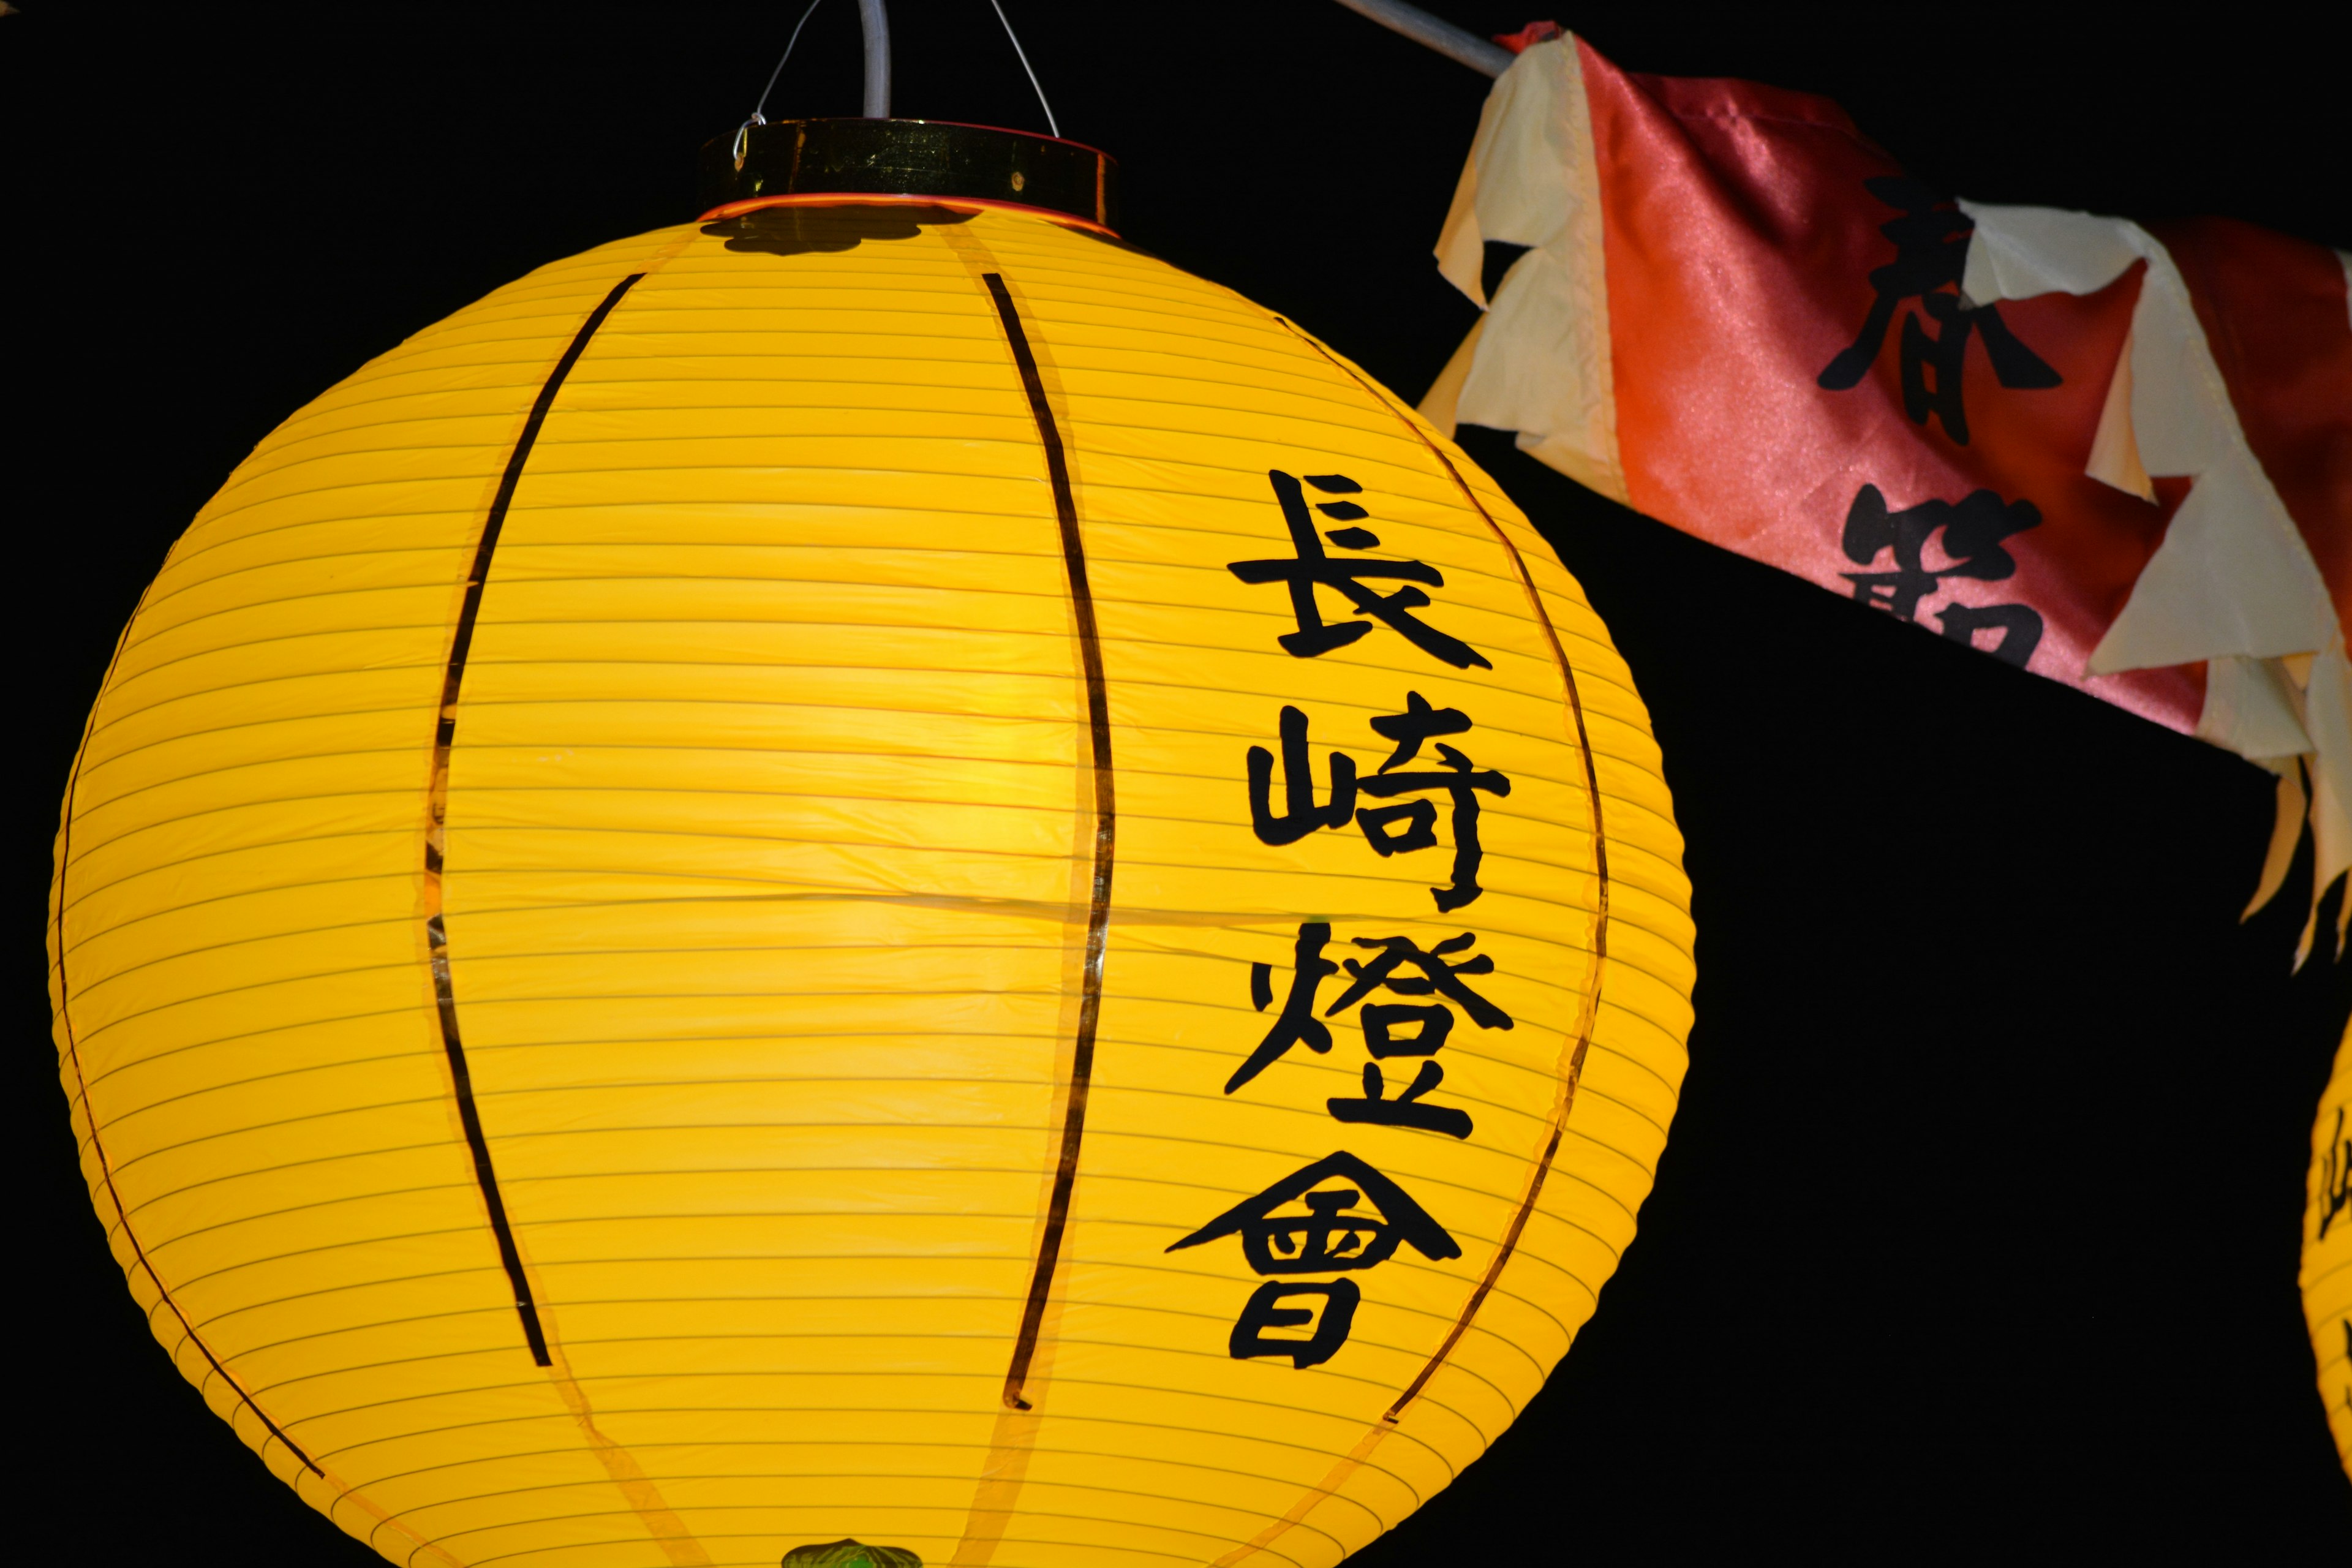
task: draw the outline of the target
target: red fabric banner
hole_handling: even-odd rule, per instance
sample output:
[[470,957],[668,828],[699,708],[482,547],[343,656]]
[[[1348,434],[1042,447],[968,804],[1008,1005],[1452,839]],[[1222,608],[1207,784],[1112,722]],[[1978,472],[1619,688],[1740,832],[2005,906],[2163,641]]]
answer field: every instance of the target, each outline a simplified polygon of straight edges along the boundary
[[[2258,904],[2282,886],[2304,821],[2315,836],[2317,889],[2352,867],[2352,671],[2343,631],[2352,583],[2352,257],[2237,223],[2211,219],[2147,227],[2087,213],[1960,202],[1909,175],[1829,100],[1742,81],[1637,76],[1568,37],[1528,44],[1496,85],[1437,248],[1442,271],[1489,311],[1423,404],[1430,417],[1508,428],[1538,458],[1661,521],[1941,636],[2238,752],[2279,776],[2280,823],[2255,891]],[[1484,267],[1496,242],[1520,251],[1488,301]]]
[[2099,291],[1974,307],[1959,292],[1970,220],[1863,136],[1833,102],[1745,82],[1634,76],[1580,48],[1601,202],[1619,438],[1628,501],[1650,515],[2183,731],[2194,730],[2203,698],[2201,667],[2088,676],[2085,664],[2158,546],[2183,486],[2150,503],[2084,473],[2140,284],[2137,268]]
[[2315,558],[2342,623],[2352,626],[2352,311],[2345,264],[2326,247],[2231,219],[2201,218],[2151,225],[2179,268],[2246,437]]

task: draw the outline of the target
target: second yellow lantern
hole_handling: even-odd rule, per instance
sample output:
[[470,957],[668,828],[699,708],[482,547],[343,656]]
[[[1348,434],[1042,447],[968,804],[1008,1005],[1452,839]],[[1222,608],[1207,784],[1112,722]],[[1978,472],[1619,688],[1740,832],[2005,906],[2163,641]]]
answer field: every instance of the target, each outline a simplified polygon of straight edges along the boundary
[[[271,435],[181,539],[122,639],[75,770],[59,840],[52,952],[60,1054],[94,1199],[159,1337],[271,1468],[349,1531],[401,1563],[764,1563],[849,1538],[929,1564],[1332,1563],[1410,1512],[1486,1448],[1564,1353],[1632,1234],[1676,1100],[1693,967],[1678,839],[1642,703],[1583,595],[1501,491],[1407,407],[1290,323],[1111,238],[1107,160],[1001,132],[952,133],[962,163],[822,188],[824,127],[800,127],[793,177],[706,217],[544,268],[377,359]],[[949,133],[860,122],[903,151]]]
[[2348,1026],[2335,1057],[2332,1073],[2314,1127],[2300,1278],[2305,1310],[2313,1346],[2319,1393],[2341,1462],[2352,1476],[2352,1026]]

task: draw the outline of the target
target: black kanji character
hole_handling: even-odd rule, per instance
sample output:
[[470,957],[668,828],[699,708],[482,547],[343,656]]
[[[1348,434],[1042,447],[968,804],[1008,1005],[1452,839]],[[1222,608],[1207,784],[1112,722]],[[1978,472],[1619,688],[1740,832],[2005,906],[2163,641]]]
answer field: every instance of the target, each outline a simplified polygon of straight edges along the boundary
[[[1229,1354],[1235,1360],[1287,1355],[1297,1370],[1326,1363],[1347,1341],[1360,1298],[1360,1289],[1352,1281],[1344,1279],[1329,1282],[1269,1282],[1260,1285],[1247,1301],[1229,1337]],[[1276,1328],[1295,1328],[1314,1324],[1305,1339],[1271,1336],[1265,1331]],[[1321,1311],[1283,1306],[1285,1300],[1322,1297]]]
[[[1368,530],[1351,525],[1319,534],[1298,477],[1271,469],[1268,476],[1285,518],[1296,553],[1291,558],[1234,561],[1227,568],[1243,583],[1256,584],[1282,582],[1287,585],[1297,629],[1277,637],[1278,645],[1295,657],[1308,659],[1349,645],[1371,631],[1372,620],[1353,619],[1326,624],[1316,596],[1318,586],[1337,590],[1358,610],[1404,636],[1413,646],[1456,668],[1492,668],[1488,660],[1463,642],[1423,623],[1411,613],[1433,603],[1415,584],[1443,587],[1444,578],[1436,569],[1418,561],[1334,559],[1326,552],[1324,540],[1348,552],[1378,548],[1380,539]],[[1360,494],[1362,486],[1343,475],[1307,476],[1306,483],[1327,494]],[[1350,523],[1369,514],[1354,501],[1318,502],[1318,509],[1335,520]],[[1382,579],[1408,584],[1384,595],[1363,584]]]
[[1412,1084],[1394,1099],[1386,1098],[1386,1083],[1381,1068],[1370,1061],[1362,1068],[1363,1095],[1361,1099],[1337,1097],[1327,1100],[1327,1107],[1334,1118],[1343,1122],[1403,1127],[1434,1131],[1465,1140],[1475,1128],[1471,1116],[1459,1109],[1420,1103],[1422,1097],[1443,1083],[1444,1068],[1433,1060],[1423,1060]]
[[[1394,758],[1379,773],[1358,783],[1361,793],[1377,799],[1427,791],[1444,791],[1452,795],[1451,825],[1454,839],[1454,857],[1449,886],[1430,889],[1441,913],[1475,902],[1484,890],[1476,879],[1484,856],[1479,836],[1480,792],[1507,797],[1512,789],[1509,779],[1495,770],[1477,770],[1462,752],[1440,742],[1436,747],[1445,771],[1389,773]],[[1358,810],[1356,821],[1375,851],[1383,858],[1435,846],[1436,806],[1427,799]]]
[[1277,847],[1296,841],[1320,828],[1343,826],[1353,815],[1357,784],[1356,765],[1353,759],[1335,750],[1328,761],[1329,789],[1327,805],[1315,805],[1311,763],[1307,749],[1307,717],[1299,709],[1285,705],[1277,717],[1284,773],[1285,805],[1279,816],[1274,811],[1272,798],[1273,754],[1260,745],[1248,748],[1246,761],[1250,811],[1254,829],[1260,841]]
[[[1423,1098],[1444,1082],[1444,1068],[1423,1058],[1412,1083],[1391,1100],[1379,1060],[1433,1057],[1444,1046],[1455,1024],[1454,1011],[1444,1002],[1365,1004],[1359,1015],[1371,1060],[1362,1069],[1363,1096],[1327,1099],[1329,1113],[1343,1122],[1407,1127],[1465,1139],[1475,1127],[1469,1114],[1457,1109],[1425,1104]],[[1328,1019],[1381,988],[1412,998],[1442,995],[1462,1007],[1481,1028],[1510,1030],[1515,1023],[1507,1013],[1470,988],[1460,976],[1493,973],[1492,958],[1481,953],[1454,963],[1448,959],[1475,944],[1475,935],[1465,932],[1425,952],[1409,937],[1354,939],[1354,945],[1380,950],[1369,962],[1345,961],[1351,983],[1322,1014]],[[1322,954],[1331,936],[1328,922],[1304,922],[1298,930],[1292,984],[1280,1014],[1263,1039],[1228,1080],[1224,1092],[1233,1094],[1297,1044],[1327,1055],[1332,1043],[1328,1026],[1313,1016],[1317,988],[1339,969]],[[1250,988],[1255,1007],[1262,1013],[1273,1001],[1271,964],[1253,963]]]
[[[1338,966],[1321,954],[1332,933],[1328,921],[1302,922],[1297,933],[1292,985],[1274,1026],[1227,1082],[1223,1091],[1231,1095],[1299,1043],[1318,1054],[1328,1054],[1332,1043],[1329,1028],[1312,1013],[1320,981],[1338,973]],[[1256,1010],[1263,1012],[1272,1000],[1270,965],[1259,962],[1252,964],[1252,995]]]
[[[1510,1031],[1515,1021],[1503,1010],[1471,989],[1459,976],[1494,973],[1492,957],[1476,953],[1458,963],[1447,963],[1448,956],[1474,946],[1475,935],[1466,932],[1441,942],[1425,952],[1409,937],[1353,938],[1353,945],[1381,951],[1379,955],[1365,963],[1344,961],[1352,984],[1324,1012],[1330,1017],[1381,987],[1408,996],[1443,995],[1458,1005],[1482,1028]],[[1390,1048],[1374,1051],[1377,1056],[1423,1055],[1418,1038],[1398,1044],[1389,1037],[1385,1026],[1381,1037]],[[1397,975],[1397,970],[1409,965],[1422,972],[1419,978]],[[1440,1044],[1446,1030],[1438,1031]]]
[[[1443,1047],[1450,1035],[1454,1020],[1454,1013],[1444,1005],[1366,1004],[1357,1015],[1364,1031],[1370,1055],[1380,1059],[1400,1057],[1427,1057]],[[1418,1024],[1417,1033],[1401,1037],[1394,1032],[1397,1025],[1403,1023]]]
[[1969,440],[1962,394],[1966,346],[1972,332],[1981,337],[2000,385],[2016,389],[2045,389],[2062,384],[2061,375],[2014,335],[1993,305],[1977,305],[1960,289],[1973,221],[1931,188],[1906,176],[1880,176],[1864,182],[1873,195],[1902,215],[1879,228],[1896,246],[1896,258],[1868,275],[1876,295],[1859,334],[1820,374],[1817,384],[1832,391],[1856,386],[1876,360],[1895,311],[1904,301],[1916,299],[1940,329],[1932,335],[1922,327],[1918,316],[1906,310],[1899,351],[1906,413],[1916,425],[1936,416],[1957,445]]
[[2044,624],[2039,613],[2021,603],[1979,607],[1949,603],[1936,614],[1944,637],[1974,647],[1974,634],[1980,629],[2000,632],[2000,640],[1986,651],[2018,667],[2025,668],[2043,634]]
[[[1454,964],[1447,958],[1475,944],[1473,933],[1463,933],[1425,952],[1409,938],[1354,939],[1355,945],[1382,950],[1368,963],[1345,962],[1352,984],[1322,1014],[1328,1019],[1381,988],[1410,997],[1442,994],[1463,1006],[1480,1027],[1507,1030],[1515,1026],[1509,1016],[1468,987],[1460,975],[1492,973],[1492,958],[1481,953]],[[1263,1039],[1229,1079],[1223,1092],[1233,1094],[1297,1044],[1323,1056],[1333,1045],[1328,1026],[1313,1014],[1319,984],[1340,971],[1323,952],[1330,939],[1329,923],[1302,922],[1296,940],[1293,978],[1281,1011]],[[1443,1069],[1426,1061],[1412,1085],[1393,1101],[1385,1098],[1385,1081],[1376,1067],[1367,1064],[1364,1099],[1335,1099],[1327,1102],[1339,1121],[1427,1128],[1465,1137],[1473,1126],[1466,1113],[1416,1103],[1443,1081]],[[1455,1023],[1455,1014],[1444,1002],[1366,1004],[1359,1014],[1369,1053],[1376,1061],[1402,1057],[1430,1058],[1444,1046]],[[1273,1001],[1272,966],[1260,961],[1250,967],[1253,1006],[1263,1013]],[[1419,977],[1396,973],[1407,966],[1422,971]]]
[[1511,781],[1498,771],[1476,768],[1463,752],[1441,742],[1435,746],[1443,768],[1404,772],[1391,771],[1417,758],[1423,743],[1438,735],[1461,733],[1472,726],[1460,710],[1433,708],[1417,692],[1409,692],[1406,712],[1370,720],[1374,731],[1393,742],[1393,750],[1373,776],[1360,776],[1354,760],[1335,750],[1328,762],[1329,789],[1326,804],[1316,804],[1305,713],[1286,704],[1279,712],[1278,727],[1285,778],[1283,809],[1276,811],[1273,787],[1274,752],[1255,745],[1246,753],[1248,797],[1253,828],[1260,841],[1276,846],[1292,844],[1320,827],[1339,827],[1352,817],[1375,852],[1383,858],[1436,847],[1437,805],[1427,798],[1355,809],[1358,794],[1382,799],[1442,792],[1451,797],[1450,824],[1455,849],[1448,886],[1429,889],[1439,911],[1450,911],[1474,902],[1482,893],[1481,794],[1508,796]]
[[1396,743],[1391,754],[1377,770],[1382,773],[1417,759],[1423,742],[1440,736],[1462,733],[1471,729],[1471,721],[1461,710],[1452,708],[1433,709],[1418,691],[1408,691],[1405,713],[1372,718],[1369,724],[1377,733]]
[[[1894,571],[1842,574],[1853,585],[1855,600],[1889,611],[1899,619],[1916,622],[1921,599],[1939,590],[1944,578],[2002,581],[2015,574],[2016,562],[2000,542],[2042,523],[2042,513],[2029,500],[2004,504],[1995,491],[1980,489],[1957,503],[1931,500],[1900,511],[1891,511],[1877,487],[1865,483],[1855,497],[1843,525],[1842,546],[1848,559],[1861,564],[1874,564],[1882,552],[1892,552]],[[1989,629],[2001,633],[2000,642],[1988,651],[2023,668],[2043,635],[2040,613],[2022,604],[1979,607],[1948,603],[1935,614],[1947,638],[1972,646],[1975,632]],[[1925,564],[1925,548],[1939,529],[1948,565],[1931,569]]]
[[[1304,1167],[1165,1248],[1171,1253],[1233,1235],[1240,1237],[1248,1264],[1261,1275],[1277,1276],[1369,1269],[1385,1261],[1405,1242],[1433,1262],[1461,1257],[1460,1246],[1425,1210],[1393,1182],[1352,1154],[1341,1150]],[[1295,1202],[1307,1212],[1281,1212]],[[1353,1185],[1322,1186],[1332,1180]],[[1369,1213],[1353,1212],[1369,1202]]]

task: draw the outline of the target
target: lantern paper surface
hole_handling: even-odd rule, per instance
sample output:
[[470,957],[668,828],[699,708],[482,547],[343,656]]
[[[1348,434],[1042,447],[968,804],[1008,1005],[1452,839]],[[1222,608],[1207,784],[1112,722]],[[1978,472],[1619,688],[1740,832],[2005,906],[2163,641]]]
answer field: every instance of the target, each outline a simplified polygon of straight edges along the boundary
[[2306,1210],[2301,1283],[2318,1374],[2318,1386],[2340,1458],[2352,1475],[2352,1029],[2347,1029],[2315,1124],[2310,1201]]
[[63,1073],[95,1202],[133,1289],[182,1372],[300,1496],[394,1562],[420,1564],[760,1563],[845,1538],[956,1564],[1333,1563],[1423,1502],[1502,1432],[1567,1348],[1631,1236],[1677,1099],[1694,970],[1679,841],[1642,703],[1582,594],[1500,491],[1417,416],[1279,317],[1102,237],[1004,210],[778,205],[611,245],[531,274],[374,361],[269,437],[178,542],[120,645],[68,795],[50,939]]

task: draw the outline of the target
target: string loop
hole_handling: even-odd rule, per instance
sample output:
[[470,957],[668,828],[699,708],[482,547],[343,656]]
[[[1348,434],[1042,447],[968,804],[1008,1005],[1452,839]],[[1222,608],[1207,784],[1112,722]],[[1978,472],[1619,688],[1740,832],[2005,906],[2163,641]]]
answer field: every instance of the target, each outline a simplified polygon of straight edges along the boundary
[[1016,55],[1030,80],[1044,110],[1051,134],[1056,139],[1060,139],[1057,122],[1036,76],[1005,13],[1000,0],[990,0],[1014,48]]

